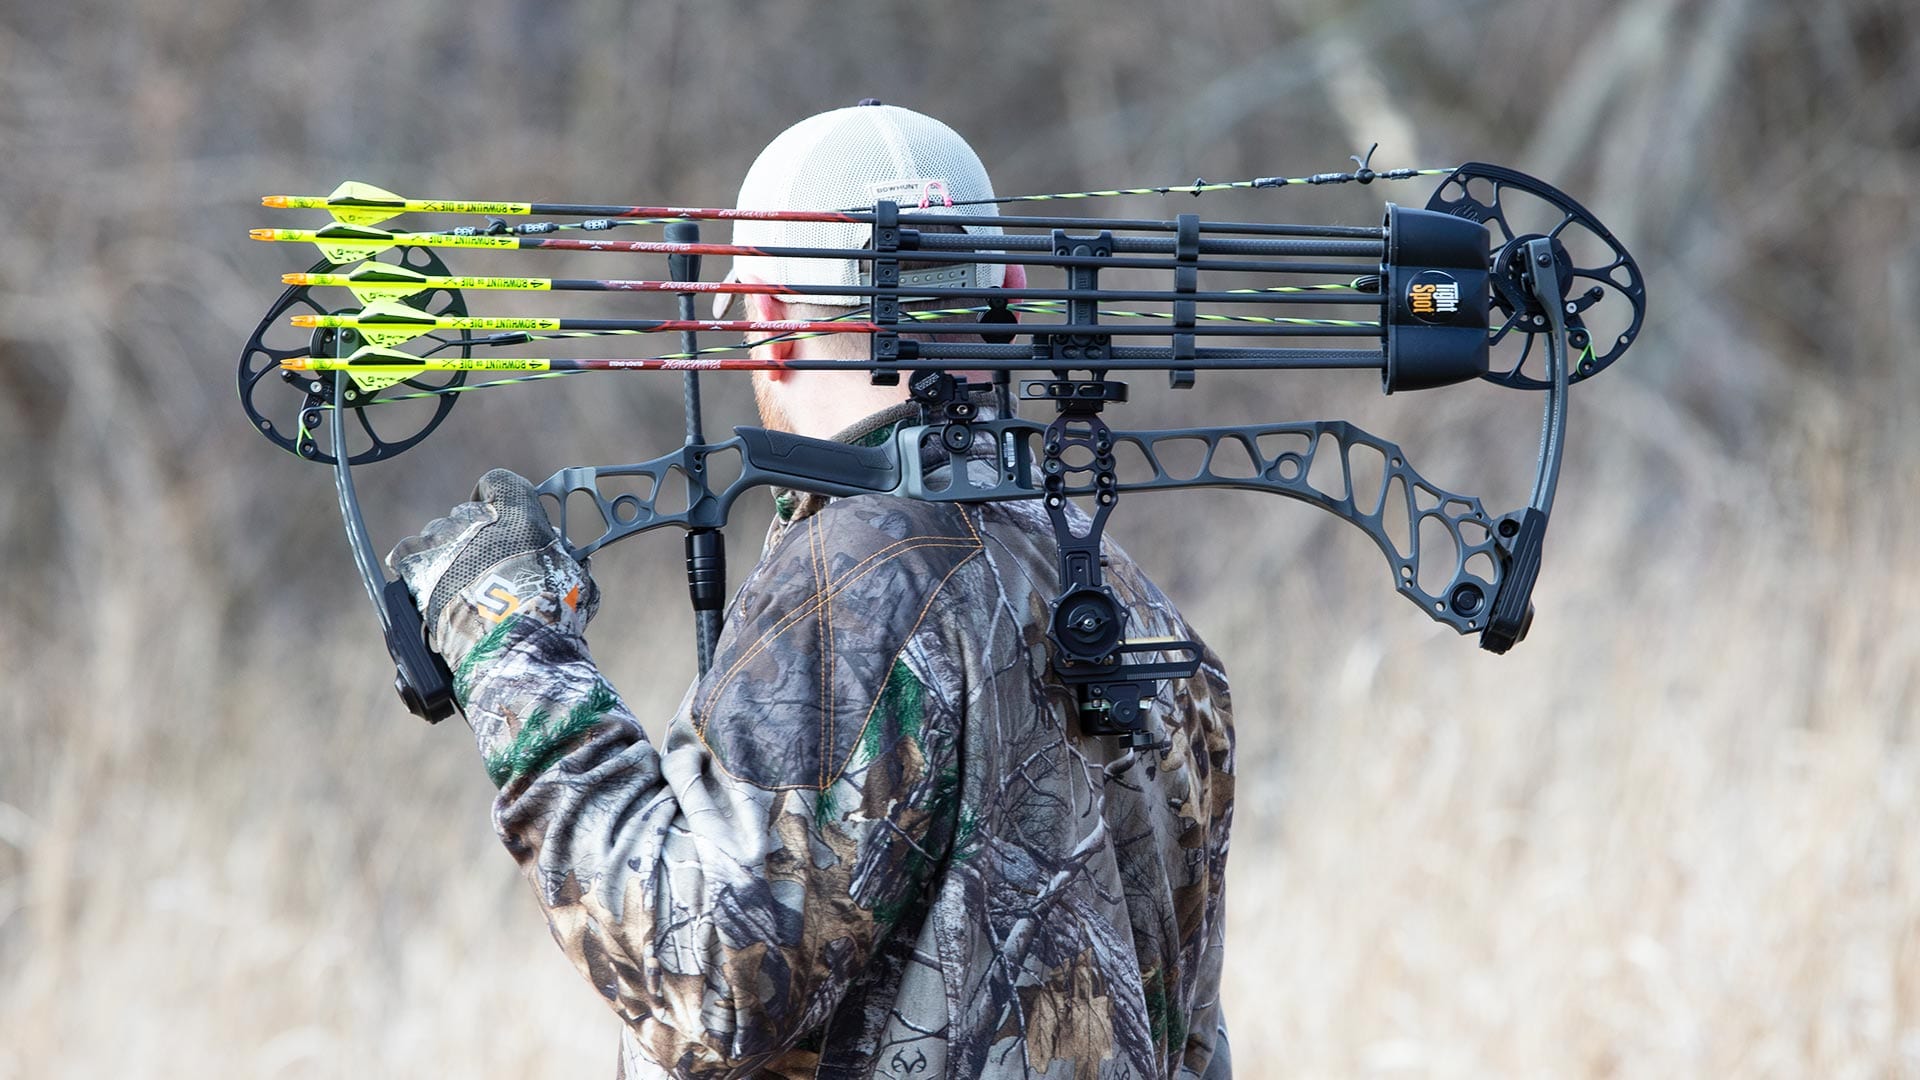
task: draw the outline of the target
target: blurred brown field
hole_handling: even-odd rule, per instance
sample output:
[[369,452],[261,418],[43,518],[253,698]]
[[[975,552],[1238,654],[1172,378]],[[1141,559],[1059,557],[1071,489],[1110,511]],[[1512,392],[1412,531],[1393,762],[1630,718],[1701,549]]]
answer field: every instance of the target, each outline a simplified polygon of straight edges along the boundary
[[[1364,537],[1301,505],[1239,494],[1186,495],[1124,504],[1113,527],[1224,655],[1235,678],[1241,747],[1225,994],[1243,1076],[1920,1077],[1920,667],[1920,370],[1920,14],[1908,0],[1552,0],[967,3],[425,3],[3,0],[0,15],[0,438],[5,617],[0,637],[0,1077],[596,1076],[611,1073],[616,1023],[555,949],[488,821],[490,789],[457,722],[430,730],[405,717],[341,537],[327,475],[250,434],[231,389],[238,347],[307,252],[246,241],[262,193],[321,193],[349,176],[416,195],[726,204],[757,148],[797,117],[871,95],[943,116],[976,144],[1005,192],[1333,170],[1377,140],[1376,168],[1493,160],[1548,179],[1592,208],[1638,256],[1652,296],[1645,336],[1617,368],[1574,393],[1570,446],[1531,638],[1505,658],[1486,655],[1408,609]],[[360,478],[376,540],[387,545],[458,499],[481,471],[648,458],[679,439],[678,389],[645,376],[608,376],[465,400],[427,445]],[[1539,400],[1488,386],[1382,398],[1371,378],[1206,377],[1186,396],[1151,394],[1123,420],[1137,426],[1345,416],[1401,442],[1428,477],[1506,508],[1525,498]],[[693,670],[677,540],[659,537],[605,554],[595,650],[639,714],[665,719]],[[1218,216],[1371,223],[1384,198],[1419,205],[1426,187],[1236,193],[1203,205]],[[751,419],[742,381],[708,380],[712,430]],[[1099,207],[1144,217],[1197,205],[1179,196]],[[756,521],[731,529],[736,567],[752,561]]]

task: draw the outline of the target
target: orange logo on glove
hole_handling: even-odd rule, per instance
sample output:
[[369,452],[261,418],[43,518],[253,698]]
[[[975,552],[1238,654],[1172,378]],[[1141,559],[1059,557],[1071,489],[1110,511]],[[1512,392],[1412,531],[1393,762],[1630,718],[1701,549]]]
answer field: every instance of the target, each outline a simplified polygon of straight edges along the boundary
[[495,576],[487,581],[474,602],[481,615],[491,621],[497,623],[517,611],[524,603],[513,591],[511,583],[501,577]]

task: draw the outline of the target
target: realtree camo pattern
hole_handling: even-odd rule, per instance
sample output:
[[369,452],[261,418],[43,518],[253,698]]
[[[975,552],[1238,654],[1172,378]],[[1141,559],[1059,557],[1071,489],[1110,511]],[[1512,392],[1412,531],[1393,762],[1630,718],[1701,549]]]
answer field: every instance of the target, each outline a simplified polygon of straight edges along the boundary
[[[1153,714],[1174,736],[1166,751],[1121,752],[1111,740],[1079,736],[1072,693],[1050,677],[1044,629],[1057,575],[1051,527],[1033,502],[964,506],[872,496],[833,500],[787,497],[763,558],[736,597],[710,673],[689,692],[658,748],[602,678],[579,637],[536,620],[512,620],[468,655],[457,676],[463,704],[496,784],[496,827],[537,891],[558,943],[625,1022],[621,1059],[624,1076],[1042,1077],[1083,1079],[1218,1075],[1226,1057],[1218,999],[1234,754],[1227,685],[1211,651],[1196,678],[1163,685]],[[1132,636],[1193,636],[1169,602],[1117,548],[1106,578],[1130,608]]]

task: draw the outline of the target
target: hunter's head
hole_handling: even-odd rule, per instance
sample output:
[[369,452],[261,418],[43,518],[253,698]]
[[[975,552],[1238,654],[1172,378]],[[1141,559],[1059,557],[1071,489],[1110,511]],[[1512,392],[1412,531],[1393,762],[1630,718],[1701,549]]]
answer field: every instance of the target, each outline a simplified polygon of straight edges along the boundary
[[[751,209],[862,210],[885,198],[901,205],[903,212],[952,215],[956,232],[998,235],[997,208],[991,203],[964,205],[995,195],[988,173],[969,144],[941,121],[907,109],[872,101],[807,117],[769,142],[748,171],[734,205]],[[730,280],[807,287],[819,292],[719,296],[714,316],[771,320],[864,320],[870,298],[856,291],[871,285],[869,265],[860,261],[744,255],[734,260]],[[766,426],[817,436],[830,435],[905,397],[902,387],[873,387],[866,372],[769,371],[754,373],[756,397]],[[759,247],[865,248],[872,237],[868,224],[736,221],[733,243]],[[1019,288],[1025,284],[1023,268],[990,263],[912,261],[902,262],[902,285],[941,288]],[[862,359],[869,353],[865,334],[762,340],[754,354],[769,359]],[[983,297],[908,303],[908,309],[978,306]]]

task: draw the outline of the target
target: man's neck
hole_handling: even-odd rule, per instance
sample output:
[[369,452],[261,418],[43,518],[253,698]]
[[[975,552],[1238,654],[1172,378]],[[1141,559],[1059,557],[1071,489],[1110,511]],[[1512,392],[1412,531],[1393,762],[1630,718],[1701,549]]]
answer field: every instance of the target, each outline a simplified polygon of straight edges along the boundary
[[784,395],[785,417],[796,434],[822,439],[831,438],[870,417],[900,404],[906,397],[904,386],[873,386],[864,371],[850,372],[796,372],[790,377],[792,392]]

